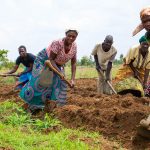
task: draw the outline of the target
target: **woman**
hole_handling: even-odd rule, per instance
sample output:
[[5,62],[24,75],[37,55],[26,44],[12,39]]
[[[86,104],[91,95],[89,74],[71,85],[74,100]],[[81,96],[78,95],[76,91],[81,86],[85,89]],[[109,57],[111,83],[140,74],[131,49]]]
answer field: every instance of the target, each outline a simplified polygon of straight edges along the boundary
[[[75,41],[78,35],[78,34],[77,30],[71,29],[70,29],[66,31],[66,37],[62,39],[54,41],[45,49],[44,49],[40,52],[39,53],[34,63],[31,80],[25,85],[20,93],[21,98],[29,105],[29,110],[39,109],[43,108],[46,101],[47,100],[52,100],[56,101],[59,105],[64,105],[66,102],[66,94],[67,86],[65,82],[63,81],[64,75],[64,66],[70,59],[71,61],[71,72],[72,70],[71,83],[72,87],[74,86],[75,82],[76,63],[76,59],[77,47]],[[53,71],[53,75],[51,75],[46,71],[46,68],[44,64],[46,60],[50,60],[51,63],[54,68],[61,74],[60,76],[54,72]],[[41,76],[43,76],[42,73],[43,71],[47,72],[47,76],[49,76],[49,84],[48,86],[42,85],[40,83]]]
[[19,78],[17,82],[16,83],[15,88],[17,89],[21,89],[23,85],[29,81],[31,77],[31,72],[33,67],[34,59],[35,61],[35,56],[33,54],[29,53],[27,53],[26,47],[22,45],[22,47],[21,45],[18,49],[19,53],[20,56],[16,59],[16,64],[13,68],[13,69],[4,74],[10,74],[14,73],[18,70],[19,66],[22,63],[23,64],[25,68],[23,72],[18,73]]
[[146,31],[150,31],[150,6],[146,6],[148,7],[143,8],[140,13],[140,16],[141,22],[136,28],[133,32],[133,36],[140,32],[141,30],[145,29]]
[[119,69],[118,73],[116,76],[116,81],[115,88],[117,92],[121,94],[132,93],[136,96],[144,96],[144,90],[146,87],[150,69],[150,52],[149,45],[146,39],[142,37],[139,41],[141,45],[137,45],[131,48],[128,53],[124,60],[125,63],[123,67]]
[[[147,7],[141,10],[140,14],[141,24],[139,24],[133,32],[133,36],[137,34],[139,32],[144,29],[147,31],[145,35],[145,38],[149,44],[150,46],[150,6],[147,6]],[[142,126],[141,130],[142,129],[139,133],[139,134],[145,137],[148,137],[149,133],[150,133],[150,128],[147,127],[150,127],[150,119],[149,119],[150,117],[149,117],[146,119],[141,120],[140,125],[141,128]],[[147,88],[145,90],[145,94],[146,96],[150,96],[150,81],[147,85]],[[147,129],[145,131],[145,125]],[[147,133],[145,134],[143,135],[143,133]],[[150,135],[149,137],[150,138]]]

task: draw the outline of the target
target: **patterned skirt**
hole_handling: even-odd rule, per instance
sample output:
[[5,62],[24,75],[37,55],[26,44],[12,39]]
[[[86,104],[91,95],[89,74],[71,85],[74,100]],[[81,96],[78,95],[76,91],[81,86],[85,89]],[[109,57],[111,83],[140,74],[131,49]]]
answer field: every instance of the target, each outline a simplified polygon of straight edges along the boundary
[[[114,87],[117,93],[120,94],[124,94],[131,93],[135,96],[142,97],[140,96],[144,96],[144,90],[142,85],[138,79],[134,78],[133,72],[130,67],[126,65],[127,66],[122,66],[119,70],[115,78],[115,80]],[[144,74],[142,70],[137,70],[139,71],[141,76],[140,77],[142,80],[143,78],[143,76]]]
[[147,86],[145,90],[145,96],[150,97],[150,80],[147,84]]
[[[53,78],[48,80],[52,80],[52,82],[50,82],[49,86],[46,87],[41,85],[40,82],[40,76],[42,71],[46,68],[44,64],[47,59],[48,61],[48,55],[47,57],[46,49],[43,49],[37,56],[34,62],[32,73],[32,75],[30,81],[25,84],[20,93],[20,97],[27,103],[28,103],[31,109],[38,108],[43,108],[46,100],[53,100],[58,102],[59,103],[65,104],[66,102],[67,87],[66,83],[62,80],[60,78],[57,74],[53,73]],[[60,70],[60,72],[64,74],[64,70],[63,67],[58,66],[58,67]]]

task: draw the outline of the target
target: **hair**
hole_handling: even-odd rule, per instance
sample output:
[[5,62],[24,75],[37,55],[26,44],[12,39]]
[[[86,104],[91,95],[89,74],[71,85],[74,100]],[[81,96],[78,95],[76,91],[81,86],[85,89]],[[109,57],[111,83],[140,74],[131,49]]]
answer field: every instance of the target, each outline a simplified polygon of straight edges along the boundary
[[108,35],[105,37],[105,41],[113,42],[113,36],[112,35]]
[[78,31],[76,30],[70,29],[65,32],[67,34],[72,31],[73,32],[75,32],[78,36]]
[[19,46],[18,50],[20,50],[22,47],[26,52],[26,47],[24,45],[20,45],[22,46]]

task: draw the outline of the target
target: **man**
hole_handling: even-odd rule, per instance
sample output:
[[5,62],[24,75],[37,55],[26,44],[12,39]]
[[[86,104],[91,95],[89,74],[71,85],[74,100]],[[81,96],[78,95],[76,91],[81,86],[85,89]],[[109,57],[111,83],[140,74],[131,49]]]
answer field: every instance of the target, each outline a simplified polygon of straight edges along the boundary
[[33,54],[29,53],[27,53],[26,48],[26,47],[22,45],[22,47],[21,45],[18,49],[20,56],[18,56],[16,60],[16,65],[12,68],[13,69],[4,74],[10,74],[15,73],[18,69],[20,64],[22,63],[25,67],[24,71],[20,73],[18,73],[19,79],[16,83],[15,88],[21,88],[24,84],[28,82],[31,76],[31,72],[32,72],[33,65],[35,58],[35,56]]
[[98,74],[98,84],[97,89],[98,87],[98,93],[100,94],[104,93],[102,94],[112,94],[112,92],[106,81],[111,81],[111,75],[112,63],[114,60],[117,53],[117,50],[112,46],[113,42],[113,37],[111,35],[107,35],[105,38],[104,42],[101,44],[97,44],[93,50],[92,53],[93,56],[94,54],[95,64],[96,62],[96,67]]

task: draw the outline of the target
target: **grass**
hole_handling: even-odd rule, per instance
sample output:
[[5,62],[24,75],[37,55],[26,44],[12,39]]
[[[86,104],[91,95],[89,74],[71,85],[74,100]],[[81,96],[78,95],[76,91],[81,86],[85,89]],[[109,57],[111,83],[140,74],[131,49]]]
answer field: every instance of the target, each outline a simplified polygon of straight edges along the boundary
[[[89,67],[81,66],[77,66],[76,75],[76,79],[85,78],[96,78],[98,77],[97,72],[95,68],[96,67]],[[10,84],[15,82],[16,78],[15,80],[15,77],[2,77],[4,78],[0,78],[0,82],[1,81],[6,84]],[[68,67],[65,67],[66,78],[69,79],[71,78],[71,68],[67,66]],[[114,78],[119,68],[119,67],[118,65],[114,65],[112,69],[112,78]],[[6,69],[4,69],[0,72],[6,72]],[[19,71],[23,69],[21,67],[21,69]]]
[[[77,66],[76,75],[76,79],[83,78],[97,78],[98,77],[97,72],[95,68],[96,67],[89,67],[81,66]],[[119,66],[118,65],[114,65],[112,69],[112,78],[114,78],[119,68]],[[70,67],[65,67],[66,75],[66,77],[70,79],[71,75],[71,71]]]
[[[42,132],[36,132],[31,129],[27,129],[26,127],[26,132],[23,131],[24,129],[20,127],[20,128],[13,127],[9,125],[7,126],[3,124],[0,124],[0,128],[1,132],[0,137],[1,140],[0,145],[1,147],[10,148],[18,150],[41,150],[50,150],[48,149],[57,150],[57,149],[60,150],[60,149],[64,150],[69,149],[67,150],[85,149],[85,150],[90,148],[91,147],[78,139],[87,135],[82,133],[77,131],[75,131],[68,129],[63,129],[59,132],[58,133],[52,132],[48,134],[42,134]],[[69,137],[71,136],[71,134],[75,135],[78,137],[76,139],[72,141]]]
[[[101,142],[100,141],[101,137],[98,133],[92,132],[81,131],[79,130],[68,129],[62,126],[61,122],[57,119],[47,114],[41,119],[37,118],[37,119],[33,118],[22,109],[19,105],[15,103],[10,101],[7,101],[0,104],[0,148],[6,148],[18,150],[50,150],[48,149],[55,150],[81,150],[96,149],[100,149]],[[46,134],[43,131],[50,128],[55,126],[60,127],[61,130],[57,132],[52,131]],[[88,143],[84,142],[86,138],[90,139],[90,141],[94,141],[92,143]]]

